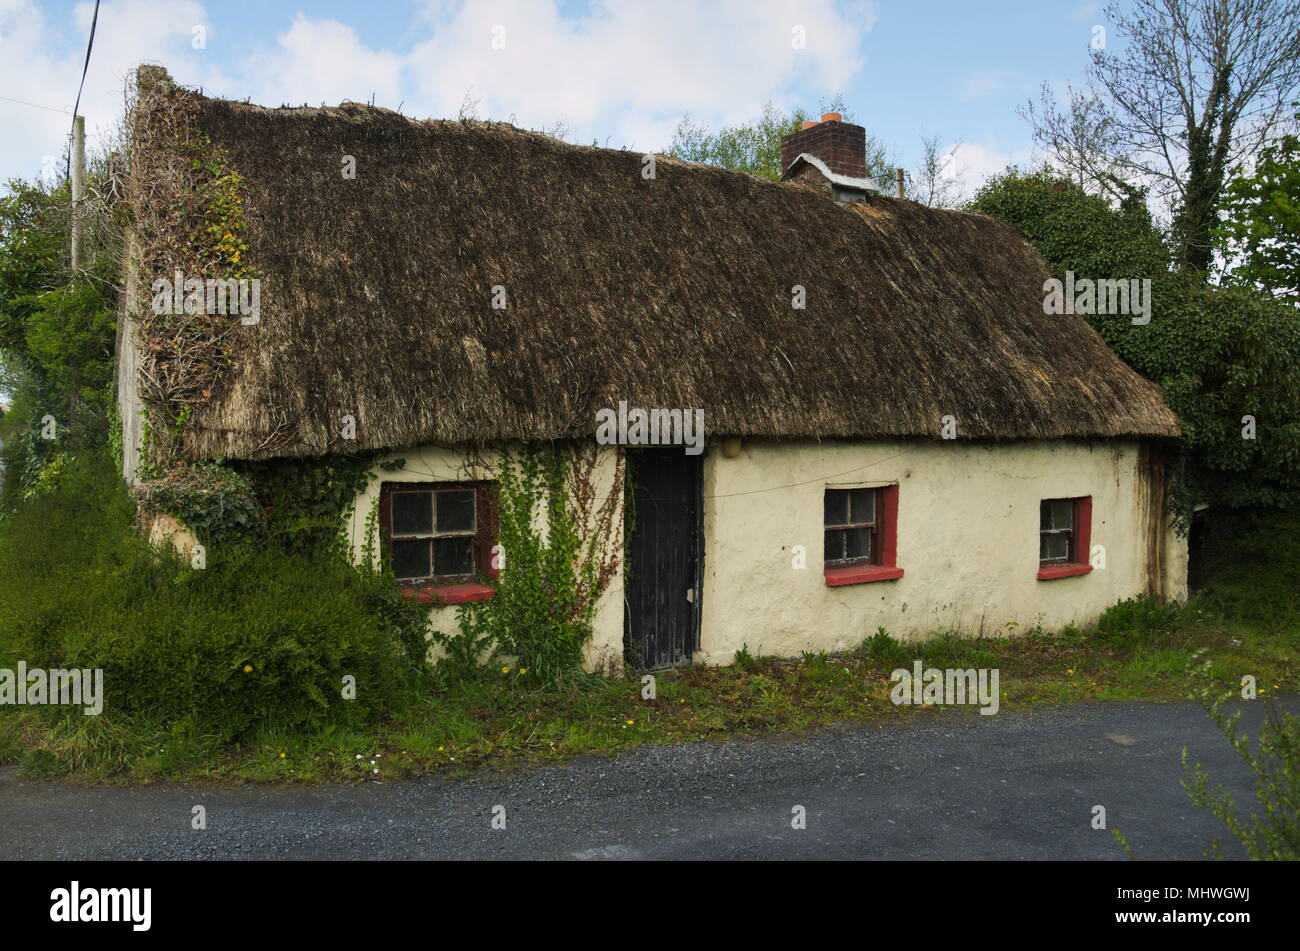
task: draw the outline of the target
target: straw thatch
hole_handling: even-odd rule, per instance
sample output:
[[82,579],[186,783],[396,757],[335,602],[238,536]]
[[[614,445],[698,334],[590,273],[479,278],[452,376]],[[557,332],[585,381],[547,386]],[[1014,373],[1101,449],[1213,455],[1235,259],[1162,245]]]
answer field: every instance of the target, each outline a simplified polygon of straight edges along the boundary
[[[985,216],[941,211],[882,196],[841,208],[807,185],[774,182],[658,156],[653,180],[645,177],[640,153],[574,146],[498,123],[411,120],[388,110],[362,106],[270,109],[181,92],[198,104],[197,124],[243,178],[248,260],[262,281],[261,323],[237,330],[230,345],[234,363],[196,411],[182,438],[186,455],[256,458],[436,443],[593,436],[597,408],[610,407],[704,408],[708,434],[774,437],[938,437],[942,416],[953,415],[962,439],[1176,436],[1178,425],[1157,387],[1123,364],[1081,317],[1043,314],[1047,267],[1014,230]],[[492,309],[492,286],[506,287],[508,309]],[[791,308],[793,285],[806,287],[807,309]],[[355,441],[339,436],[345,414],[356,419]],[[345,154],[356,157],[356,179],[340,174]]]

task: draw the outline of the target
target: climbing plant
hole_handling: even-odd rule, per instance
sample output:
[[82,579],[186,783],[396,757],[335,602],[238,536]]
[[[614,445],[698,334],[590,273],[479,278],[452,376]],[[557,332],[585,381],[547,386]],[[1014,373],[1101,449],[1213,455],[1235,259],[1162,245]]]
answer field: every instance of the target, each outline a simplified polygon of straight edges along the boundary
[[599,475],[600,455],[596,448],[529,444],[517,452],[505,451],[497,467],[498,485],[494,511],[497,528],[499,577],[491,582],[496,592],[490,600],[462,605],[458,612],[459,634],[437,636],[454,662],[463,668],[478,662],[489,648],[514,657],[528,681],[551,687],[590,684],[596,680],[582,671],[584,651],[592,636],[598,603],[619,570],[623,558],[621,504],[624,461],[619,453],[607,487]]
[[234,467],[248,480],[266,519],[267,537],[275,544],[289,551],[308,552],[321,550],[334,544],[343,521],[359,495],[375,476],[371,471],[375,453],[364,453],[355,455],[233,463]]
[[133,493],[144,509],[166,513],[182,522],[200,542],[209,547],[252,540],[262,533],[263,517],[249,480],[235,471],[214,462],[191,466],[177,466],[164,477],[139,483]]

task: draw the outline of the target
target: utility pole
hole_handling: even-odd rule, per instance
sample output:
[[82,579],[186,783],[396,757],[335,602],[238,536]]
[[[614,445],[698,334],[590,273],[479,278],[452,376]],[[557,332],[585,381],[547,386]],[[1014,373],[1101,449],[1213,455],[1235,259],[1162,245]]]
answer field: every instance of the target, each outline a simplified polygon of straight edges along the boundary
[[896,168],[896,197],[902,200],[905,196],[905,173],[903,168]]
[[74,117],[71,170],[72,205],[71,234],[71,262],[74,270],[80,269],[83,264],[83,231],[82,206],[85,196],[86,175],[85,160],[85,129],[84,116],[78,115]]

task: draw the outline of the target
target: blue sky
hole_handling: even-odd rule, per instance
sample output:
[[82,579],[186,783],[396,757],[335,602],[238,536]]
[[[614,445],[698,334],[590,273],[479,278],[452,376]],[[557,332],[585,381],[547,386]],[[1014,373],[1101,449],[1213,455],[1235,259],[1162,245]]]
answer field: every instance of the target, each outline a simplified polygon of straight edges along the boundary
[[[912,167],[922,132],[936,134],[947,147],[963,142],[955,157],[972,185],[1011,161],[1025,163],[1033,158],[1029,130],[1016,111],[1046,81],[1059,88],[1082,79],[1094,24],[1105,23],[1099,4],[1070,0],[689,0],[453,0],[283,3],[275,0],[104,0],[83,106],[93,141],[102,141],[121,115],[123,78],[138,61],[161,62],[178,81],[213,94],[273,105],[368,100],[422,117],[454,115],[468,94],[483,116],[537,128],[564,121],[573,139],[649,151],[665,147],[683,112],[713,127],[754,117],[765,101],[810,109],[841,92],[854,116]],[[0,176],[32,176],[61,162],[93,3],[58,0],[0,0]],[[805,28],[806,49],[790,49],[794,26]],[[491,48],[494,28],[503,27],[504,49]],[[195,27],[202,29],[204,48],[194,49]]]

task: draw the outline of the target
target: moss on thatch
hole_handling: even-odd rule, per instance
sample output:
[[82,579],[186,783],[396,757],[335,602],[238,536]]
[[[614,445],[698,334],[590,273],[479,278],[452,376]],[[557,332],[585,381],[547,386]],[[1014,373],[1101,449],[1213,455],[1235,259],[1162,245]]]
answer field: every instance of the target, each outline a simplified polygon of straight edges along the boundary
[[[198,126],[244,180],[245,238],[262,279],[261,324],[236,328],[235,367],[197,411],[181,437],[187,455],[263,458],[402,446],[528,438],[592,437],[597,409],[618,405],[704,409],[708,433],[773,437],[936,437],[947,414],[963,439],[1176,436],[1178,425],[1157,387],[1124,365],[1080,316],[1046,316],[1041,308],[1047,267],[1014,230],[986,216],[935,210],[887,197],[841,208],[807,185],[772,183],[739,173],[657,157],[654,179],[645,178],[639,153],[574,146],[495,122],[415,121],[373,106],[270,109],[191,94]],[[492,309],[494,284],[506,287],[508,309]],[[807,309],[791,308],[793,285],[806,287]],[[356,440],[340,437],[345,415],[356,418]],[[341,175],[343,156],[355,156],[356,179]]]

